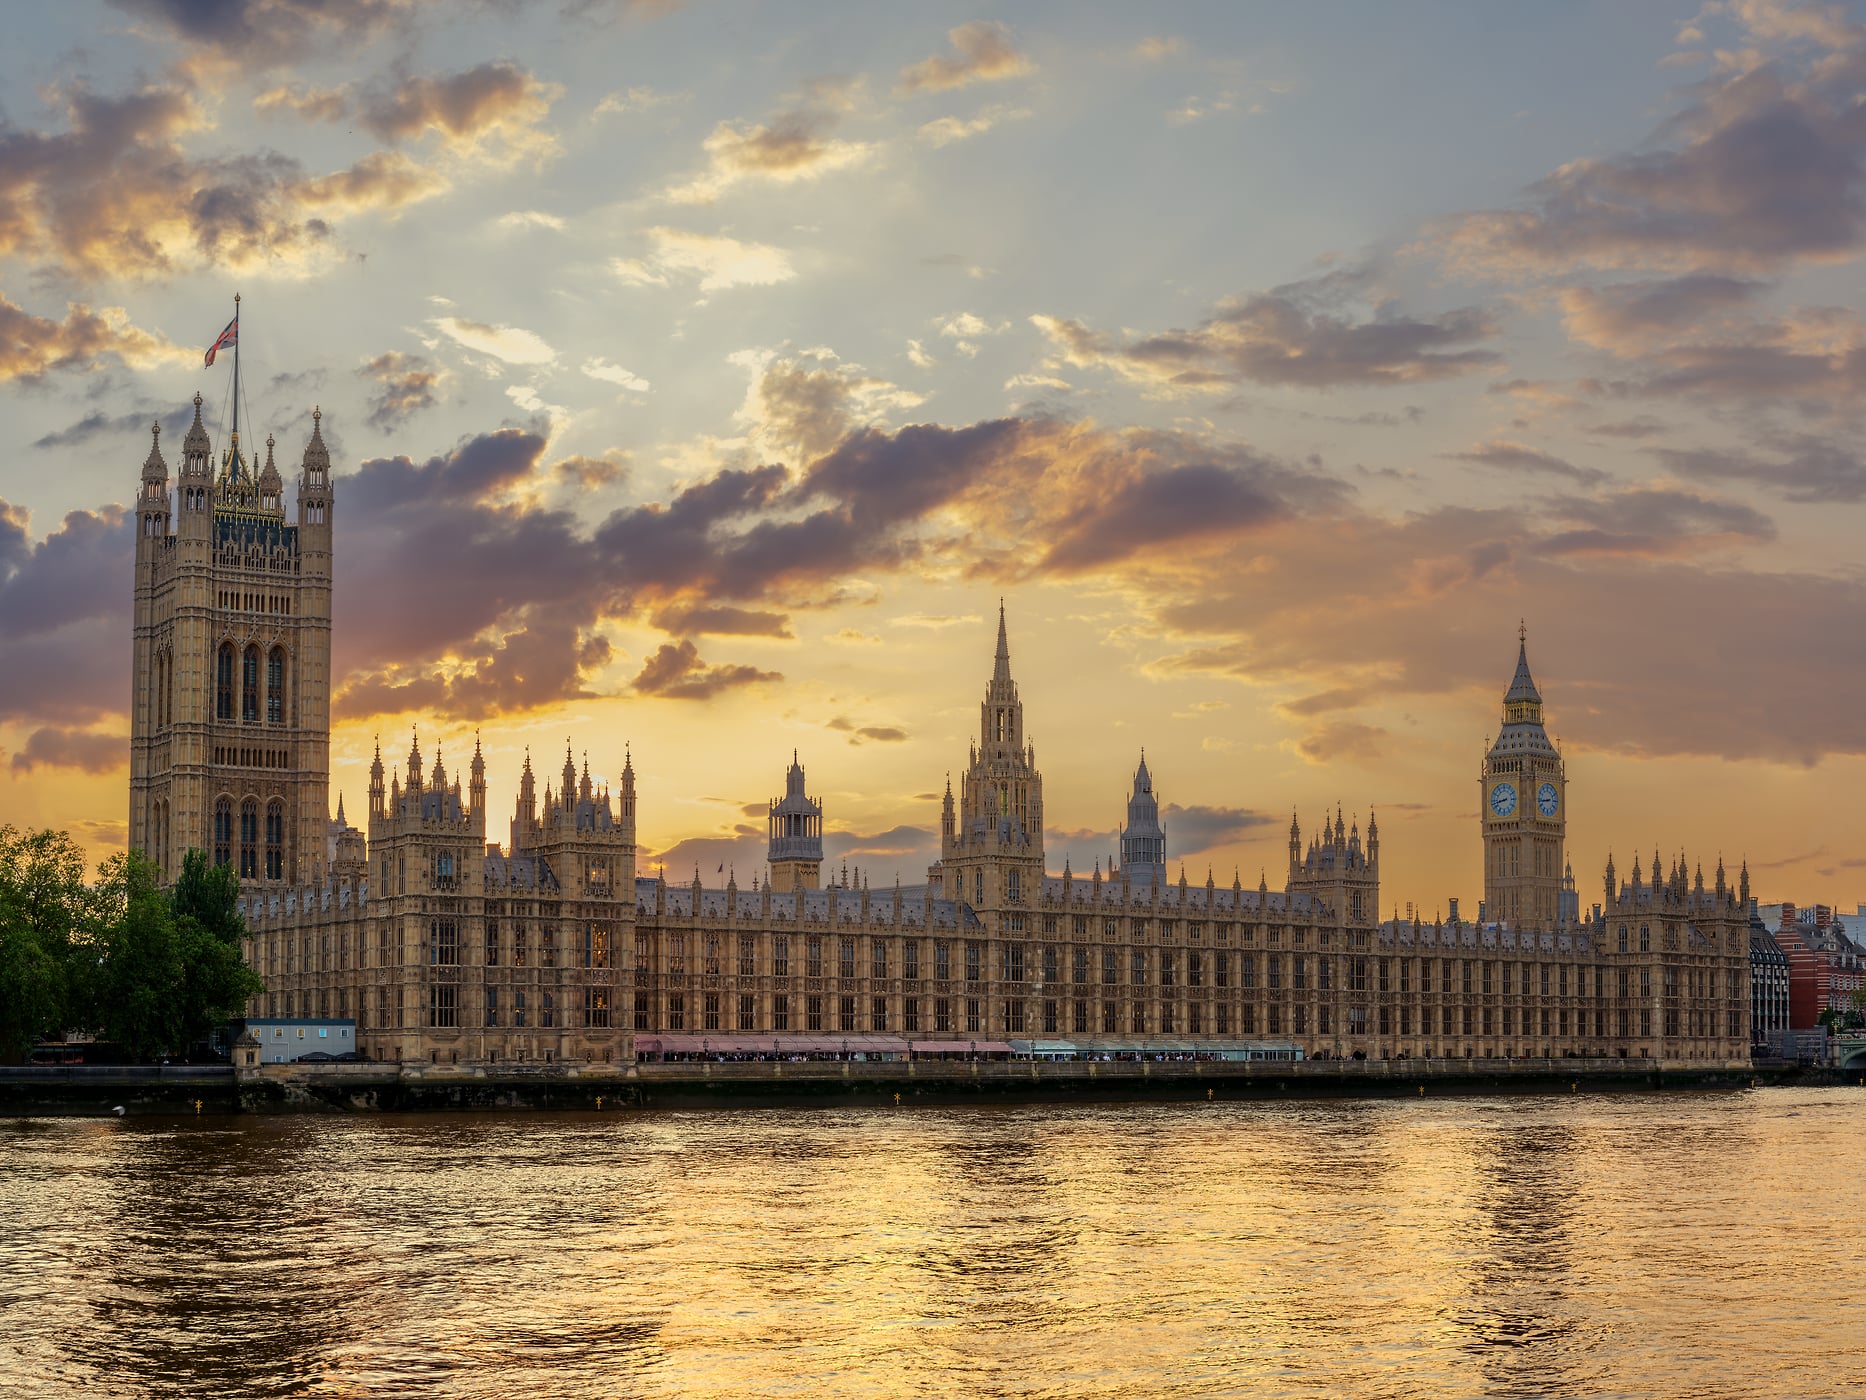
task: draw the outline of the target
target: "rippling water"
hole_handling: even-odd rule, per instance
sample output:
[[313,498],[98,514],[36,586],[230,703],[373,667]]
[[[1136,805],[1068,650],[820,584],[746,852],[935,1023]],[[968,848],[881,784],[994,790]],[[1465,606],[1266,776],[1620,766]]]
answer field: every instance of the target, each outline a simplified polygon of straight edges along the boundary
[[1866,1090],[1288,1104],[658,1112],[629,1114],[0,1122],[0,1392],[10,1396],[1194,1396],[1798,1396],[1866,1394]]

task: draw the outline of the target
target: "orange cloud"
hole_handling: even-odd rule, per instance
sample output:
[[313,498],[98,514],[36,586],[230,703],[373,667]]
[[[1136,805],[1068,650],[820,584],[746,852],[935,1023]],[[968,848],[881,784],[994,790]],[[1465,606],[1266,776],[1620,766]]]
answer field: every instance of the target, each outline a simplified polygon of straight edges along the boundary
[[193,351],[182,351],[165,338],[131,325],[124,309],[112,306],[95,310],[79,303],[69,304],[63,321],[32,315],[0,295],[0,382],[37,379],[54,370],[91,370],[109,358],[137,367],[148,367],[167,361],[193,358]]
[[903,94],[944,91],[986,81],[996,81],[1031,74],[1036,66],[1016,48],[1009,28],[997,22],[975,21],[956,27],[947,33],[953,52],[947,55],[935,55],[901,70],[896,90]]
[[208,127],[207,117],[192,98],[178,88],[152,87],[121,97],[102,97],[76,82],[54,91],[68,129],[55,133],[18,129],[0,133],[0,252],[45,262],[78,279],[154,276],[186,267],[301,269],[332,241],[329,215],[399,207],[438,192],[445,183],[397,154],[379,152],[328,176],[306,176],[291,159],[266,151],[230,157],[193,158],[182,149],[181,138]]
[[781,114],[769,123],[743,126],[727,121],[719,123],[702,143],[708,161],[706,169],[687,183],[669,190],[666,197],[678,203],[711,203],[728,189],[748,180],[782,184],[810,181],[864,163],[875,151],[870,144],[832,138],[826,134],[834,124],[834,116],[822,110],[800,110]]

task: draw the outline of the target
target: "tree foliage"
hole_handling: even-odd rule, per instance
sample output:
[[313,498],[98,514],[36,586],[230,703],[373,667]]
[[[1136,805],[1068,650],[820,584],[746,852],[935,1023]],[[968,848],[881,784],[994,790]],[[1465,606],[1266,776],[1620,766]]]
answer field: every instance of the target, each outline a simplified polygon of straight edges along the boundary
[[142,1059],[183,1052],[240,1011],[264,986],[242,959],[244,922],[238,906],[239,880],[229,868],[211,866],[201,851],[189,851],[174,886],[163,891],[156,867],[137,851],[115,856],[100,864],[95,883],[86,885],[83,854],[65,833],[49,831],[26,834],[0,827],[0,1059],[19,1059],[38,1038],[84,1029]]
[[39,1036],[58,1027],[72,1001],[74,938],[88,924],[90,896],[84,884],[85,865],[82,852],[66,834],[49,830],[24,834],[7,825],[0,828],[0,1060],[20,1059]]
[[215,1026],[240,1014],[247,999],[264,991],[263,983],[243,960],[241,941],[246,928],[238,905],[239,881],[231,866],[211,866],[203,850],[187,851],[180,873],[168,896],[174,916],[182,970],[180,997],[183,1044],[204,1040]]

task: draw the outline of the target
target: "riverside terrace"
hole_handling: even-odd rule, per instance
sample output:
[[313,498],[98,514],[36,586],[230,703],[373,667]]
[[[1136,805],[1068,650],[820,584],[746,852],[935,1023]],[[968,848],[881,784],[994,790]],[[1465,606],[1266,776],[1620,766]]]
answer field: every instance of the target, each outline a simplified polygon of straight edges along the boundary
[[781,1038],[723,1034],[717,1036],[668,1034],[636,1038],[637,1064],[850,1062],[860,1064],[979,1061],[1106,1062],[1235,1062],[1296,1061],[1304,1058],[1302,1048],[1292,1042],[1279,1043],[1180,1039],[1110,1040],[1079,1044],[1066,1040],[914,1039],[868,1033],[843,1036]]
[[1642,1092],[1681,1089],[1743,1089],[1776,1084],[1855,1084],[1866,1068],[1850,1072],[1783,1066],[1754,1068],[1593,1058],[1500,1060],[1479,1058],[1375,1061],[1071,1060],[764,1061],[470,1066],[339,1064],[194,1067],[0,1067],[0,1116],[95,1116],[302,1112],[553,1110],[600,1113],[635,1108],[703,1106],[836,1106],[998,1102],[1301,1099],[1323,1097],[1427,1097],[1451,1094]]

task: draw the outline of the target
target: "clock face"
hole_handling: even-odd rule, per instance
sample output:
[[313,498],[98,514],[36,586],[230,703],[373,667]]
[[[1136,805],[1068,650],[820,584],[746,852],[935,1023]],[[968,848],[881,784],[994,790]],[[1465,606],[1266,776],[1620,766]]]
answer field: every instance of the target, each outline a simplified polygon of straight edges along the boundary
[[1492,790],[1490,796],[1490,804],[1493,811],[1498,817],[1508,817],[1516,811],[1517,797],[1514,785],[1508,782],[1500,782]]
[[1539,788],[1537,799],[1539,812],[1545,817],[1552,817],[1556,814],[1559,804],[1559,795],[1553,784],[1544,782]]

